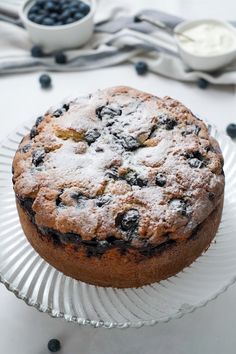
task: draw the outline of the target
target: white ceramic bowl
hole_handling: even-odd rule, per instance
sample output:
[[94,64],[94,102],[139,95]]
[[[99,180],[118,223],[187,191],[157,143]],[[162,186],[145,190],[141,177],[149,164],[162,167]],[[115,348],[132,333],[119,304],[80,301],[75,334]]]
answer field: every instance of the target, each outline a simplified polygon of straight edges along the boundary
[[20,11],[20,17],[24,25],[28,32],[32,42],[43,47],[44,51],[49,52],[62,49],[76,48],[81,46],[87,42],[91,37],[93,32],[94,24],[95,0],[85,0],[85,2],[90,5],[90,12],[82,19],[67,25],[57,26],[47,26],[35,23],[31,21],[27,18],[27,14],[29,10],[35,1],[36,0],[27,0],[22,4]]
[[[225,66],[236,58],[236,47],[223,54],[208,56],[201,56],[193,54],[186,50],[181,43],[177,34],[175,34],[175,38],[178,46],[179,53],[184,62],[191,68],[195,70],[206,71],[213,71],[220,68]],[[201,20],[186,21],[181,23],[175,27],[175,32],[183,32],[197,25],[205,23],[219,24],[228,28],[235,33],[236,37],[236,31],[234,27],[228,23],[224,21],[217,20],[211,19],[203,19]]]

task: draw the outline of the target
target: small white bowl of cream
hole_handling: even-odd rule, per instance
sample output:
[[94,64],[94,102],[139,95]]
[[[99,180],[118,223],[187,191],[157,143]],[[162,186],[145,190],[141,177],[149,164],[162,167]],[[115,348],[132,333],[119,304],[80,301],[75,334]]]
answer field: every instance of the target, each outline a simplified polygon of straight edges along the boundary
[[236,31],[234,27],[228,23],[223,21],[210,19],[204,19],[200,20],[188,21],[183,22],[176,26],[174,30],[179,52],[184,62],[191,68],[195,70],[206,71],[214,71],[228,64],[236,58]]

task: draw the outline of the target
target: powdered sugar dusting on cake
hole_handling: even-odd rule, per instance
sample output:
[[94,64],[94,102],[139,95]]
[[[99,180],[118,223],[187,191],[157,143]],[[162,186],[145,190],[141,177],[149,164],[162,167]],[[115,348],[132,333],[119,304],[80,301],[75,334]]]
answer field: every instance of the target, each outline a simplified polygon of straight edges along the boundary
[[[14,187],[17,195],[34,199],[33,209],[38,224],[65,232],[77,233],[85,240],[96,238],[104,241],[108,235],[125,240],[132,239],[135,245],[147,238],[151,244],[157,245],[163,242],[163,235],[168,234],[168,238],[183,239],[189,237],[193,229],[207,217],[215,208],[224,188],[224,177],[222,173],[223,162],[218,145],[209,135],[206,125],[192,114],[186,107],[168,97],[163,99],[125,87],[118,87],[96,92],[91,95],[80,98],[46,114],[43,120],[34,127],[30,135],[23,140],[15,157]],[[29,150],[23,147],[29,143]],[[40,208],[43,202],[44,208]]]

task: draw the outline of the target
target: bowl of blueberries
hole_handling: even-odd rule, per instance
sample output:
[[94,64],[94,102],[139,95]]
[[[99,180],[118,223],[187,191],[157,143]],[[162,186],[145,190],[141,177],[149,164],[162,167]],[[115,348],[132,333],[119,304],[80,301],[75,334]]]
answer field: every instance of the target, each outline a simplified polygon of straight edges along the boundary
[[94,25],[95,0],[28,0],[22,4],[20,11],[20,17],[31,38],[34,43],[41,46],[46,51],[50,52],[62,49],[76,48],[85,44],[92,36]]

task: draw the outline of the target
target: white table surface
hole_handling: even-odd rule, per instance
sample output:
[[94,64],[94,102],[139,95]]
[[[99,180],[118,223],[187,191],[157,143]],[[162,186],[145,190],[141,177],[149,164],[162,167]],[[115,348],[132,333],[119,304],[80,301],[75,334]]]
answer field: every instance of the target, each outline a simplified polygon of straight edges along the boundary
[[[236,321],[236,286],[232,286],[228,291],[206,306],[180,319],[148,328],[121,330],[112,330],[85,328],[59,320],[49,318],[47,314],[42,314],[29,307],[0,285],[0,354],[44,354],[48,353],[46,346],[49,339],[55,337],[60,339],[63,347],[60,353],[75,354],[160,354],[223,354],[236,354],[236,337],[235,333]],[[116,85],[128,85],[152,92],[160,96],[169,95],[182,101],[195,112],[204,118],[217,125],[220,130],[225,130],[226,125],[230,122],[236,121],[236,112],[235,107],[236,99],[234,87],[210,87],[206,90],[200,90],[196,86],[172,81],[149,73],[146,77],[138,77],[131,65],[127,64],[122,66],[81,73],[59,74],[52,73],[53,87],[51,91],[41,91],[38,82],[39,73],[4,76],[0,77],[0,140],[22,122],[31,117],[35,117],[44,112],[49,106],[58,102],[64,97],[81,93],[86,93],[95,89]],[[219,3],[214,0],[174,0],[170,1],[144,0],[129,0],[130,5],[135,9],[154,7],[190,18],[209,17],[236,19],[236,2],[228,0]]]

